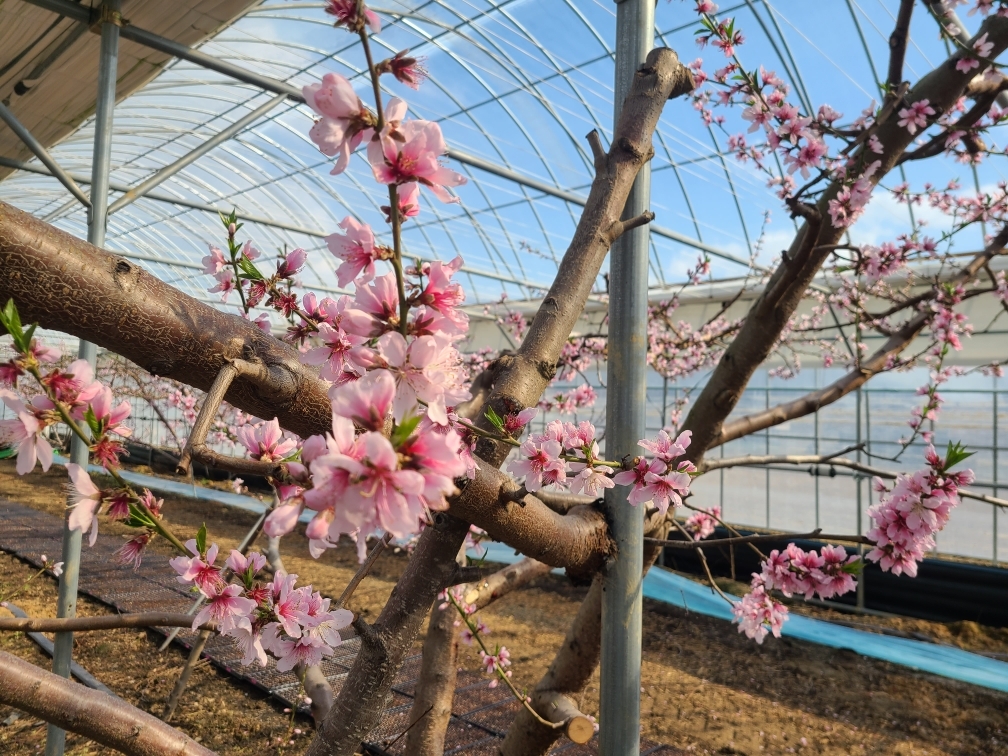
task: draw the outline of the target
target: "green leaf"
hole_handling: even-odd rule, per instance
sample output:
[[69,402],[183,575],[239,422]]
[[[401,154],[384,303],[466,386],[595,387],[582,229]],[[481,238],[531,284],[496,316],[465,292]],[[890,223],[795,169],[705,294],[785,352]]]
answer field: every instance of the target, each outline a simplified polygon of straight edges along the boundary
[[204,556],[206,552],[207,529],[205,523],[203,523],[196,537],[197,548],[201,556]]
[[89,404],[85,413],[84,418],[94,437],[100,434],[100,428],[98,420],[91,406]]
[[257,269],[253,263],[246,257],[242,256],[237,259],[237,265],[245,275],[245,277],[251,280],[263,280],[263,276]]
[[19,314],[12,298],[8,300],[0,316],[0,321],[13,340],[15,347],[19,352],[23,352],[27,351],[28,342],[25,341],[22,325],[20,319]]
[[14,446],[10,447],[0,448],[0,460],[9,458],[14,456],[18,452]]
[[487,419],[498,431],[503,432],[504,430],[504,420],[495,411],[492,407],[488,407],[485,413]]
[[842,565],[842,572],[856,576],[860,576],[862,574],[864,567],[864,560],[860,558],[858,560]]
[[975,453],[966,451],[967,447],[960,442],[953,443],[949,440],[943,470],[944,472],[949,470]]
[[410,415],[403,418],[403,421],[396,425],[392,432],[391,441],[394,448],[399,448],[411,437],[422,418],[419,416]]

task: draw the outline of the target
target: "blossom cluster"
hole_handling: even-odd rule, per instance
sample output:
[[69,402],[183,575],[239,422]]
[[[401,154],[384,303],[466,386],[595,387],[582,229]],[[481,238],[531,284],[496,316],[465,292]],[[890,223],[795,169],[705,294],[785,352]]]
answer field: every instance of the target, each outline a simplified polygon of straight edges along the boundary
[[861,564],[857,555],[848,556],[844,547],[826,545],[819,551],[806,551],[790,543],[784,551],[773,550],[761,565],[762,572],[753,574],[750,590],[741,600],[733,605],[732,612],[741,632],[761,643],[769,632],[778,637],[788,614],[787,608],[772,598],[770,591],[778,590],[788,598],[797,593],[808,599],[817,594],[823,601],[856,589],[855,575]]
[[[950,472],[951,468],[971,455],[961,445],[950,443],[944,458],[930,445],[924,455],[928,467],[911,475],[899,474],[891,490],[877,477],[872,485],[880,495],[880,501],[867,510],[873,524],[866,536],[875,545],[864,557],[881,565],[881,570],[916,577],[918,564],[935,545],[934,537],[947,523],[951,511],[958,503],[958,489],[974,480],[972,471]],[[855,577],[863,567],[858,556],[847,554],[843,547],[826,545],[819,551],[806,551],[791,543],[783,551],[773,550],[761,564],[761,572],[753,573],[750,591],[731,607],[740,632],[761,643],[769,632],[778,638],[788,614],[787,608],[772,597],[771,592],[777,589],[786,597],[801,595],[808,599],[817,594],[823,601],[851,592],[857,585]]]
[[[222,635],[232,638],[243,654],[242,664],[267,664],[267,650],[276,657],[278,671],[289,671],[299,664],[317,665],[341,643],[340,631],[351,624],[354,614],[343,608],[330,608],[330,599],[323,597],[310,586],[295,587],[297,576],[278,570],[269,583],[256,579],[267,562],[261,554],[254,552],[245,555],[233,549],[222,567],[216,564],[219,551],[217,544],[206,546],[206,532],[204,527],[197,538],[188,540],[185,545],[192,556],[181,555],[169,560],[178,575],[178,582],[192,586],[206,601],[193,622],[193,630],[208,622],[214,622]],[[239,582],[230,582],[229,575],[236,577]]]
[[600,459],[595,427],[588,420],[576,424],[555,420],[546,425],[544,433],[532,433],[520,447],[518,458],[509,463],[507,470],[517,476],[525,476],[525,489],[532,493],[547,485],[562,488],[569,487],[573,492],[596,496],[605,488],[612,488],[615,484],[610,476],[615,471],[611,465],[603,464]]
[[873,525],[866,536],[876,544],[865,557],[879,564],[883,570],[914,577],[917,573],[917,566],[927,552],[935,547],[935,536],[947,523],[951,512],[959,503],[958,489],[972,482],[974,477],[971,469],[951,473],[950,468],[970,455],[960,446],[949,443],[945,457],[940,456],[931,445],[925,452],[926,468],[909,475],[900,474],[891,489],[879,478],[873,479],[873,487],[880,495],[880,501],[867,510]]

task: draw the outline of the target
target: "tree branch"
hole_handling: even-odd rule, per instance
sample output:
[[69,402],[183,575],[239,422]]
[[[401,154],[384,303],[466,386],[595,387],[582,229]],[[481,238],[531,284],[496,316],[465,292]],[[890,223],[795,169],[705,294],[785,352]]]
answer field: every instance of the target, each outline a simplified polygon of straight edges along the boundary
[[114,696],[88,688],[39,668],[11,654],[0,651],[0,703],[11,706],[68,731],[76,733],[130,756],[215,756],[212,752],[164,722]]
[[848,535],[822,534],[820,529],[805,533],[755,534],[754,535],[705,540],[688,540],[645,538],[645,542],[667,548],[690,550],[706,547],[738,545],[752,543],[792,541],[796,539],[809,540],[820,540],[826,542],[832,542],[836,541],[853,543],[870,544],[875,543],[862,536]]
[[[932,320],[933,313],[926,309],[910,319],[885,342],[880,348],[857,367],[828,386],[809,393],[797,399],[721,424],[718,435],[708,443],[711,448],[778,424],[816,412],[821,408],[837,401],[861,386],[873,376],[885,370],[890,359],[905,350]],[[995,256],[1001,253],[1008,242],[1008,226],[1004,226],[983,252],[976,255],[966,267],[950,280],[951,285],[966,284]]]
[[[829,219],[828,206],[845,185],[836,180],[827,186],[817,202],[817,207],[824,221],[817,229],[805,222],[795,237],[786,257],[798,264],[779,264],[761,296],[754,304],[737,336],[722,356],[687,417],[684,428],[694,431],[689,457],[697,463],[705,451],[718,443],[725,419],[736,405],[753,373],[767,358],[829,253],[828,248],[839,243],[846,229],[833,226]],[[927,99],[936,112],[935,118],[950,111],[974,76],[956,70],[957,56],[952,56],[926,75],[906,93],[904,102],[912,103]],[[874,185],[888,173],[914,138],[891,114],[879,121],[875,133],[883,146],[883,153],[877,156],[873,153],[860,163],[865,168],[877,159],[881,165],[868,180]],[[991,16],[986,19],[979,30],[993,44],[992,57],[999,55],[1008,45],[1008,19]],[[848,182],[858,178],[854,171],[855,159],[846,178]],[[863,154],[866,148],[862,145],[853,157]]]
[[890,55],[888,73],[888,87],[890,91],[895,90],[903,80],[903,68],[911,18],[915,0],[901,0],[894,30],[889,39]]
[[23,320],[77,336],[122,355],[156,376],[165,376],[208,392],[222,367],[233,359],[260,360],[266,372],[264,381],[237,377],[224,400],[258,417],[277,417],[282,426],[304,437],[331,429],[331,407],[326,384],[317,378],[317,372],[301,364],[296,349],[267,334],[252,323],[199,302],[158,279],[130,261],[97,248],[0,201],[0,300],[14,299]]
[[[0,617],[0,631],[45,632],[84,632],[128,628],[183,627],[192,627],[193,616],[186,614],[152,613],[137,613],[139,614],[107,615],[84,617],[54,618],[36,617],[16,618]],[[207,622],[200,629],[216,630],[216,622]]]
[[242,375],[261,383],[268,381],[269,376],[265,366],[235,359],[230,360],[222,366],[205,398],[177,465],[177,473],[185,475],[189,473],[194,447],[204,447],[205,440],[227,392],[235,378]]

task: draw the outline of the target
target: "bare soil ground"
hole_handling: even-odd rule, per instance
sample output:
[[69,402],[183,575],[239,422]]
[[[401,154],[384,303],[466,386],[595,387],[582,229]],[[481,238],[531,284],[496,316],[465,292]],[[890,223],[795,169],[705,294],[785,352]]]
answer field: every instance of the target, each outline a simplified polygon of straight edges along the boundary
[[[972,756],[1008,754],[1008,696],[813,644],[769,638],[761,647],[739,635],[730,624],[646,600],[645,609],[642,712],[642,735],[700,754],[872,754]],[[310,721],[295,720],[257,692],[206,665],[197,670],[172,722],[220,754],[303,753],[312,734]],[[490,640],[511,649],[515,680],[520,687],[534,685],[560,643],[585,591],[552,574],[489,607],[481,616],[492,629]],[[130,703],[159,715],[185,659],[185,652],[174,648],[159,654],[157,634],[127,630],[77,635],[75,659]],[[988,653],[1008,653],[1008,631],[963,622],[944,624],[917,620],[854,616],[806,606],[804,613],[925,634],[941,642]],[[193,536],[203,521],[221,547],[233,547],[253,523],[253,515],[208,502],[165,496],[166,518],[182,537]],[[287,568],[328,594],[338,594],[357,568],[353,547],[334,549],[319,560],[310,559],[303,537],[284,538],[283,555]],[[65,471],[17,478],[10,463],[0,463],[0,496],[58,515],[64,510]],[[384,554],[354,596],[351,608],[374,616],[380,610],[408,558],[404,552]],[[43,749],[46,728],[39,721],[0,706],[0,754],[35,754]],[[55,581],[44,576],[32,582],[14,601],[32,616],[53,616],[55,608]],[[28,566],[7,555],[0,555],[0,596],[17,589],[33,572]],[[47,668],[50,662],[24,634],[0,635],[0,647]],[[109,752],[72,735],[66,753],[77,755]],[[597,713],[597,672],[580,706],[588,713]],[[125,528],[102,521],[100,538],[122,538]],[[459,660],[466,669],[479,669],[476,653],[464,647]],[[80,614],[105,613],[108,608],[82,599]],[[156,548],[146,558],[165,558],[169,552]]]

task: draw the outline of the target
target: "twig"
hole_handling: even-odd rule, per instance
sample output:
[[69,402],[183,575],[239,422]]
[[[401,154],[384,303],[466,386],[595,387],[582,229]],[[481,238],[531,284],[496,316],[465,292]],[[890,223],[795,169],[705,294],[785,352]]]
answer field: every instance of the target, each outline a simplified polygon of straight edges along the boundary
[[[138,613],[138,614],[104,615],[85,617],[52,618],[40,617],[0,617],[0,631],[35,632],[84,632],[126,628],[191,627],[193,620],[192,615],[173,613]],[[216,630],[216,622],[208,622],[199,627],[208,631]]]
[[[703,549],[694,544],[693,547],[699,557],[711,587],[723,598],[731,605],[734,606],[735,602],[724,593],[716,583],[709,567]],[[692,537],[678,521],[673,520],[673,524],[688,538]]]
[[423,714],[422,714],[408,726],[405,730],[400,733],[390,742],[386,745],[386,749],[390,748],[403,737],[417,724],[422,720],[433,710],[434,706],[432,703]]
[[176,468],[177,473],[184,475],[189,473],[191,466],[191,461],[195,447],[203,446],[214,418],[217,414],[224,397],[234,380],[239,374],[239,368],[232,362],[227,362],[222,366],[208,392],[200,409],[190,434],[186,442]]
[[345,607],[346,602],[351,598],[354,592],[360,583],[368,573],[383,550],[391,540],[393,535],[386,533],[375,545],[363,564],[361,564],[356,573],[344,589],[336,603],[336,607]]
[[180,698],[187,686],[188,680],[200,657],[211,634],[211,630],[202,630],[197,640],[193,645],[185,665],[172,691],[163,711],[161,719],[166,722],[170,720],[178,704]]
[[836,541],[869,544],[875,543],[862,536],[848,535],[822,534],[820,528],[807,533],[753,534],[753,535],[697,541],[687,541],[653,538],[647,537],[643,540],[647,543],[662,545],[669,548],[680,549],[693,549],[697,547],[733,545],[738,544],[770,542],[799,539],[807,540]]

